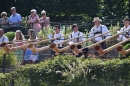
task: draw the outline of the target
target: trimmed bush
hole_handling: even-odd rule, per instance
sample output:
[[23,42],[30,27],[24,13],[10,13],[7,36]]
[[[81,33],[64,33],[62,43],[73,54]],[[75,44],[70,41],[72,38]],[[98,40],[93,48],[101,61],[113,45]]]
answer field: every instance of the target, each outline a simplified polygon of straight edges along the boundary
[[12,41],[13,40],[15,36],[15,32],[8,32],[4,34],[4,35],[8,37],[9,41]]
[[[130,43],[129,43],[125,45],[124,48],[126,50],[130,48]],[[130,56],[130,55],[130,53],[125,56],[128,57]]]
[[11,78],[10,74],[4,74],[0,73],[0,86],[9,86],[9,85],[11,82]]
[[[104,61],[100,59],[93,59],[75,58],[77,57],[66,55],[68,56],[58,56],[53,59],[49,60],[46,61],[39,64],[33,65],[27,65],[23,67],[18,68],[18,69],[11,73],[10,74],[9,76],[13,76],[12,77],[15,81],[15,86],[19,86],[20,83],[20,86],[129,86],[130,82],[130,58],[121,60],[119,59],[108,60]],[[6,76],[5,78],[7,79]],[[9,81],[11,80],[6,80]]]
[[[17,60],[17,58],[16,60],[17,56],[13,54],[15,53],[12,52],[8,54],[6,54],[6,67],[9,67],[16,66]],[[1,52],[0,57],[0,68],[2,65],[3,61],[3,57],[4,53],[5,53],[3,49],[0,49],[0,54]]]

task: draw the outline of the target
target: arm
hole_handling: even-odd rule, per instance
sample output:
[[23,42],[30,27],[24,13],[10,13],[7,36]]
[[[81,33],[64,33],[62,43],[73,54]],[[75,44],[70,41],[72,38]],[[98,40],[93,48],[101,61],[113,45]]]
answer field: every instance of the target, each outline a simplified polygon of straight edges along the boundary
[[[107,27],[106,26],[102,26],[102,33],[103,35],[104,34],[103,37],[104,35],[106,39],[107,38],[108,38],[112,35],[110,33]],[[103,33],[105,33],[106,33],[108,34],[106,34]],[[109,32],[109,33],[108,33],[107,32]]]
[[80,35],[78,36],[83,36],[79,38],[78,42],[84,41],[85,39],[83,35],[84,35],[84,34],[80,32]]
[[[89,33],[88,36],[90,38],[94,37],[94,33],[93,29],[95,28],[92,28]],[[91,41],[94,41],[94,39],[91,39]]]
[[6,36],[4,39],[4,42],[9,42],[9,40]]

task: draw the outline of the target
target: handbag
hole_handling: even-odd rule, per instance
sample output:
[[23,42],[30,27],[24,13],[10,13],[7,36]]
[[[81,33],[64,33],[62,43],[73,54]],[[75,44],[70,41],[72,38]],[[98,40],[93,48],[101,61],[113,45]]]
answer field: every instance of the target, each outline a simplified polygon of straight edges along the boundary
[[33,61],[35,62],[37,59],[37,55],[30,55],[30,57],[29,58]]

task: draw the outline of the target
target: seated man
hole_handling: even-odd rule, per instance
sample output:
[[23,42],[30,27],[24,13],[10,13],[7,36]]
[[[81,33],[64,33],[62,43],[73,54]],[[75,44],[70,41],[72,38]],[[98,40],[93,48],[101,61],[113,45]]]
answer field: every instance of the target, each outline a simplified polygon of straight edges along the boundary
[[[118,41],[123,41],[129,38],[130,38],[130,30],[129,30],[130,28],[130,24],[129,26],[130,22],[130,19],[129,18],[125,18],[123,21],[124,27],[121,28],[120,31],[117,32],[120,33],[123,32],[120,36],[119,34]],[[123,44],[124,46],[129,43],[129,41]],[[127,32],[125,32],[122,31],[125,31]],[[129,31],[127,31],[126,30],[127,30]]]
[[[82,36],[83,36],[83,33],[79,31],[79,28],[77,24],[73,24],[72,27],[72,31],[73,31],[69,36],[68,38],[71,39],[71,38],[75,38],[77,39],[70,40],[68,44],[70,44],[68,45],[74,44],[85,40],[84,37],[81,37],[77,38],[75,37]],[[81,43],[80,45],[77,45],[78,50],[79,49],[83,48],[82,47]],[[75,57],[78,57],[82,56],[82,53],[80,53]]]
[[0,43],[5,42],[9,42],[9,40],[5,35],[4,37],[4,33],[3,29],[0,29]]
[[[57,38],[55,40],[51,40],[53,44],[54,43],[55,43],[57,48],[61,49],[62,48],[63,48],[62,42],[61,44],[57,44],[64,41],[64,36],[60,31],[60,25],[55,25],[55,32],[51,35],[48,36],[49,39],[53,38]],[[52,52],[52,54],[55,54],[55,52]],[[60,54],[62,54],[61,52]]]

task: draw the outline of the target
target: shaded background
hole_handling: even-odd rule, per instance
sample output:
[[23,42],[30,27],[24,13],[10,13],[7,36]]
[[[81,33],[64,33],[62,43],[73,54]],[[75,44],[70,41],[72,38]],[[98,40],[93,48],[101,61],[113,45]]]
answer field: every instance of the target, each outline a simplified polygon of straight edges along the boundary
[[25,17],[30,15],[30,10],[32,9],[36,9],[38,13],[39,14],[40,14],[42,10],[46,10],[47,14],[51,19],[51,21],[55,22],[66,21],[80,21],[91,20],[93,17],[98,16],[103,19],[118,19],[123,18],[127,16],[130,16],[130,8],[129,10],[130,5],[129,0],[0,0],[0,12],[5,11],[8,13],[8,17],[10,14],[10,9],[13,5],[14,6],[17,8],[17,12],[21,14],[24,18]]

